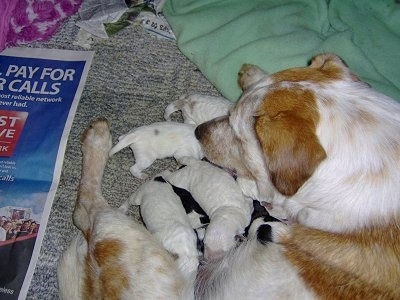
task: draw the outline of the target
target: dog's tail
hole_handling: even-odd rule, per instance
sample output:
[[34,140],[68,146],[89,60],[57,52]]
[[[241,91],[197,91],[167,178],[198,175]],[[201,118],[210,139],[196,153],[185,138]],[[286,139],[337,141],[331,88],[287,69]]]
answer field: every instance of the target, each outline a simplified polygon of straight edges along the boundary
[[186,102],[187,97],[185,96],[181,96],[180,98],[170,103],[166,108],[164,112],[164,119],[168,121],[171,121],[171,119],[170,115],[175,112],[182,109],[182,108]]
[[78,191],[78,197],[73,216],[75,225],[84,233],[89,230],[92,219],[97,210],[109,205],[108,204],[102,195],[101,186],[104,171],[108,158],[108,153],[112,145],[112,141],[108,123],[106,119],[102,118],[100,119],[94,120],[84,132],[81,137],[83,161],[81,179]]
[[135,130],[134,130],[129,133],[119,137],[119,140],[117,144],[109,151],[109,155],[110,157],[116,153],[120,151],[124,148],[134,143],[136,138]]

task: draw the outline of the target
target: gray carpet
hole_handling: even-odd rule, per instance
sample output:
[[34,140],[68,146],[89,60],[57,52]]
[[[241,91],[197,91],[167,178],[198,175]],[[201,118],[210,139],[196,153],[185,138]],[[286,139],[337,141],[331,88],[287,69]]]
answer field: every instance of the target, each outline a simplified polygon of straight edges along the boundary
[[[178,49],[175,42],[156,38],[138,26],[131,25],[110,39],[98,41],[91,47],[95,53],[94,58],[72,127],[67,145],[60,182],[51,212],[39,259],[29,291],[27,299],[58,299],[56,269],[59,257],[76,233],[71,217],[76,197],[81,168],[80,134],[92,119],[105,116],[110,122],[114,144],[118,136],[125,133],[134,127],[163,120],[163,112],[166,105],[183,94],[196,92],[212,95],[219,95],[216,90]],[[131,150],[127,148],[111,158],[107,167],[103,183],[103,191],[106,198],[112,206],[119,206],[142,182],[129,174],[129,167],[133,164],[134,160]],[[36,43],[29,46],[36,47],[79,50],[83,49],[73,45],[78,29],[75,25],[77,15],[65,22],[57,34],[47,43]],[[157,161],[147,172],[153,174],[167,168],[172,168],[176,165],[172,159]],[[138,217],[137,210],[131,209],[132,217]],[[176,120],[180,120],[180,115],[175,115]]]

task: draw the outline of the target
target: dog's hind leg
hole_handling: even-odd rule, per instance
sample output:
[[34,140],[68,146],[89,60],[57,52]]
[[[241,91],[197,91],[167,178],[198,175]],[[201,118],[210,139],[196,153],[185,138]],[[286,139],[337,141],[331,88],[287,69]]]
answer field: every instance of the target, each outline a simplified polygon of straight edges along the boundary
[[111,136],[108,123],[106,119],[102,118],[93,121],[81,136],[83,161],[81,179],[78,191],[78,196],[73,218],[75,225],[85,234],[90,228],[95,213],[100,209],[108,206],[101,192],[101,185],[103,174],[108,158],[108,154],[112,144]]

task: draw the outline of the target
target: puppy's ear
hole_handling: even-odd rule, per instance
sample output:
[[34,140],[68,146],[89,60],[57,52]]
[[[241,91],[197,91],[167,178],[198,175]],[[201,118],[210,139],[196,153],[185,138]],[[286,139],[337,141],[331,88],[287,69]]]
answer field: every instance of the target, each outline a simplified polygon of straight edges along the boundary
[[260,107],[255,127],[257,136],[265,156],[267,165],[270,175],[270,179],[279,192],[285,195],[290,196],[296,193],[299,188],[309,179],[322,160],[327,157],[323,148],[320,144],[316,132],[316,128],[319,118],[315,102],[314,96],[311,91],[292,88],[286,88],[284,89],[278,89],[270,92]]

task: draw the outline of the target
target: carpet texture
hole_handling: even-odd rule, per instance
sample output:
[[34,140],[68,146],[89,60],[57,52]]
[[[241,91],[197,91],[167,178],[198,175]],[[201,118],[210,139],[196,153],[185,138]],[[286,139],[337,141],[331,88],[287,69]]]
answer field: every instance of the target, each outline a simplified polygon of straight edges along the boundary
[[[163,120],[163,113],[166,105],[183,94],[197,92],[212,95],[219,95],[216,90],[187,58],[178,50],[175,41],[158,39],[151,35],[140,27],[130,26],[109,39],[95,42],[91,50],[95,51],[94,58],[72,127],[67,145],[60,183],[55,198],[38,261],[27,299],[58,299],[58,292],[56,272],[57,263],[62,251],[66,248],[77,231],[72,222],[72,213],[76,198],[81,169],[80,135],[91,120],[101,116],[109,119],[115,145],[118,136],[127,132],[134,127]],[[111,158],[106,169],[103,184],[103,193],[112,206],[117,206],[127,199],[142,182],[129,174],[129,167],[135,162],[130,149],[126,148]],[[82,48],[73,45],[78,29],[75,25],[76,15],[64,23],[57,34],[46,43],[33,43],[30,47],[82,50]],[[156,162],[147,172],[154,174],[166,168],[172,168],[176,166],[172,158]],[[133,208],[130,212],[134,218],[138,218],[138,211]],[[180,115],[174,115],[175,120],[180,120]]]

